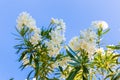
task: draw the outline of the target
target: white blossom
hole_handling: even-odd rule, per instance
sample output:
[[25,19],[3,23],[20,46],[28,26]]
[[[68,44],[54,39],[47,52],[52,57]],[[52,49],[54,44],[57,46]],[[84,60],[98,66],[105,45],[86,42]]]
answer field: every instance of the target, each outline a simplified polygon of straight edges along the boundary
[[[26,55],[23,57],[23,62],[22,60],[23,65],[25,65],[29,63],[29,61]],[[28,67],[27,65],[26,67]]]
[[30,17],[30,14],[26,12],[22,12],[22,14],[21,12],[17,20],[17,29],[20,30],[24,27],[26,27],[33,31],[31,37],[29,41],[31,42],[31,44],[35,45],[39,43],[37,42],[41,40],[41,34],[40,36],[41,31],[40,28],[37,28],[36,23],[36,22],[32,17],[31,15]]
[[107,53],[110,54],[114,52],[114,50],[110,48],[107,48]]
[[88,57],[91,59],[93,54],[95,53],[96,49],[96,38],[97,36],[95,32],[90,29],[86,29],[88,30],[81,31],[80,36],[81,37],[75,37],[70,40],[69,45],[73,50],[77,51],[81,49],[83,49],[88,53]]
[[65,32],[66,26],[65,22],[61,19],[57,19],[51,18],[51,23],[57,26],[56,30],[57,28],[59,31],[59,29],[63,31],[64,32]]
[[54,24],[59,24],[59,20],[57,19],[51,18],[51,23]]
[[95,53],[96,49],[96,43],[88,42],[90,41],[85,41],[85,39],[81,39],[80,44],[80,48],[85,50],[88,54],[88,57],[91,58],[93,57],[91,56]]
[[96,28],[98,29],[101,28],[104,30],[108,28],[108,26],[107,22],[103,21],[93,21],[91,25]]
[[58,42],[54,42],[54,40],[52,40],[45,42],[45,43],[48,49],[49,56],[51,56],[52,57],[57,55],[58,53],[59,55],[59,51],[61,50],[61,45],[56,43],[60,43]]
[[31,29],[34,29],[36,26],[36,22],[32,17],[31,15],[30,17],[30,14],[26,12],[24,12],[20,13],[20,14],[16,22],[17,22],[17,29],[20,30],[25,26]]
[[86,40],[84,41],[95,42],[96,38],[97,40],[97,35],[96,34],[93,30],[89,28],[90,29],[88,29],[81,31],[80,30],[80,35],[81,39],[82,39]]
[[72,49],[76,51],[80,49],[80,41],[79,37],[75,36],[77,37],[74,37],[70,40],[69,45]]
[[[54,23],[56,27],[55,27],[55,29],[53,29],[49,34],[51,36],[51,39],[50,40],[45,41],[45,45],[47,46],[48,49],[49,56],[53,57],[52,56],[56,56],[57,54],[59,54],[60,50],[62,49],[62,45],[65,40],[64,32],[66,32],[64,31],[65,30],[65,25],[64,22],[63,22],[63,20],[58,20],[58,19],[52,19],[52,23]],[[64,23],[64,26],[63,26]],[[64,28],[63,28],[64,27]]]
[[34,33],[40,34],[41,33],[41,29],[36,27],[33,29]]
[[97,51],[96,52],[101,54],[104,53],[104,49],[103,48],[99,48],[95,50]]
[[52,64],[51,67],[53,69],[57,68],[58,66],[58,62],[56,62]]
[[64,68],[67,66],[68,62],[72,61],[71,60],[69,57],[65,57],[63,58],[62,59],[62,60],[58,62],[59,65]]
[[41,35],[40,35],[36,33],[33,33],[35,34],[31,37],[29,41],[32,43],[30,44],[37,45],[40,40],[41,42]]

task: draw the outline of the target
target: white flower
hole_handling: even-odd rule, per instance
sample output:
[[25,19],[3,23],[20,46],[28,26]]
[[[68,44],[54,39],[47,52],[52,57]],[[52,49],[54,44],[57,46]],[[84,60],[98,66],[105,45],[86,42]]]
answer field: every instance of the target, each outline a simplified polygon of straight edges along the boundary
[[40,40],[41,42],[41,35],[40,35],[36,33],[34,33],[34,34],[29,41],[34,45],[37,45]]
[[[29,63],[29,60],[28,60],[26,55],[25,55],[22,62],[24,66],[25,65]],[[26,67],[28,67],[27,65]]]
[[108,28],[108,26],[107,22],[103,21],[93,21],[91,25],[94,27],[100,29],[98,28],[102,28],[104,30]]
[[36,27],[36,23],[34,19],[33,19],[31,15],[30,17],[30,14],[26,12],[24,12],[20,13],[20,14],[16,22],[17,22],[17,29],[20,30],[25,26],[31,29],[35,29],[33,28]]
[[84,49],[88,54],[89,59],[91,59],[93,54],[95,53],[96,49],[96,38],[97,36],[95,32],[90,29],[86,29],[88,30],[81,31],[80,36],[81,37],[75,37],[71,39],[73,40],[70,40],[69,45],[74,51],[78,51],[82,49]]
[[67,66],[68,62],[72,61],[71,60],[69,57],[65,57],[60,61],[58,63],[59,65],[64,68]]
[[28,59],[24,59],[23,61],[23,65],[25,65],[29,63],[29,60]]
[[87,45],[90,44],[83,39],[81,39],[79,44],[81,45],[79,47],[82,49],[87,50],[89,46]]
[[58,67],[58,63],[56,62],[52,64],[51,67],[53,69]]
[[80,49],[80,42],[79,37],[75,36],[77,37],[74,37],[70,40],[69,45],[72,49],[76,51]]
[[66,27],[66,25],[62,19],[59,20],[59,25],[60,25],[62,30],[65,31]]
[[33,29],[34,33],[40,34],[41,33],[41,29],[36,27]]
[[[114,50],[110,48],[107,48],[107,53],[110,54],[114,52]],[[115,45],[110,45],[113,46]]]
[[96,44],[94,43],[88,42],[90,41],[86,41],[83,39],[81,39],[80,46],[80,48],[86,50],[84,51],[88,52],[88,56],[90,59],[95,52],[96,50]]
[[62,49],[62,45],[65,40],[65,38],[63,30],[59,29],[60,28],[57,28],[61,26],[56,26],[56,28],[52,30],[49,34],[51,37],[51,39],[46,41],[45,42],[46,47],[47,45],[49,56],[53,57],[57,56],[57,53],[58,55],[61,49]]
[[33,19],[31,15],[30,17],[30,14],[26,12],[22,12],[22,14],[21,12],[17,20],[17,29],[20,30],[24,27],[26,27],[33,31],[32,34],[33,34],[30,39],[29,41],[34,45],[38,44],[38,41],[42,40],[41,39],[41,34],[40,36],[41,30],[40,29],[36,27],[36,23],[34,19]]
[[57,42],[52,41],[51,39],[50,41],[46,41],[45,43],[48,49],[49,56],[54,57],[58,54],[59,54],[59,52],[61,49],[61,45],[60,44],[56,44]]
[[104,53],[104,49],[102,48],[98,48],[96,51],[96,52],[101,54]]
[[59,22],[59,20],[57,19],[51,18],[51,23],[54,24],[58,24]]
[[60,43],[65,41],[65,37],[64,34],[61,34],[61,31],[57,30],[53,30],[53,32],[52,30],[50,34],[49,34],[54,42],[54,43],[59,44],[60,44]]
[[85,29],[87,30],[80,31],[80,37],[81,39],[85,39],[85,41],[94,42],[95,42],[95,41],[97,38],[97,36],[95,32],[91,29]]
[[64,23],[63,19],[57,19],[51,18],[51,23],[55,25],[56,25],[57,28],[55,29],[62,30],[64,32],[65,32],[66,26],[65,21]]
[[81,31],[80,35],[81,33],[80,40],[80,48],[86,50],[84,51],[88,52],[88,56],[91,60],[93,54],[95,53],[96,49],[96,42],[97,36],[95,32],[91,29],[86,29],[88,30]]

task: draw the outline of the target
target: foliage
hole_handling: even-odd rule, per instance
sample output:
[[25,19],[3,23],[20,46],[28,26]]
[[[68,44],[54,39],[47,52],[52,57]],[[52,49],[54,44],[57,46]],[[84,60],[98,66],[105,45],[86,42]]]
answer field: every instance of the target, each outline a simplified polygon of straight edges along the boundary
[[64,34],[66,25],[65,24],[62,19],[56,19],[52,18],[50,24],[47,28],[43,27],[41,28],[37,28],[35,20],[26,12],[24,12],[19,15],[17,22],[16,30],[18,33],[16,40],[20,41],[19,42],[16,46],[15,44],[15,49],[17,49],[16,53],[20,56],[18,61],[22,63],[20,67],[22,70],[28,67],[32,68],[27,77],[28,80],[29,80],[33,78],[37,80],[91,80],[102,79],[100,80],[107,79],[116,80],[120,78],[119,64],[120,64],[119,60],[120,54],[116,51],[120,49],[120,44],[116,45],[107,45],[106,47],[102,47],[101,42],[102,44],[102,37],[109,32],[108,24],[104,21],[96,21],[92,22],[92,27],[89,28],[80,32],[80,35],[72,38],[68,44],[65,43],[65,38]]

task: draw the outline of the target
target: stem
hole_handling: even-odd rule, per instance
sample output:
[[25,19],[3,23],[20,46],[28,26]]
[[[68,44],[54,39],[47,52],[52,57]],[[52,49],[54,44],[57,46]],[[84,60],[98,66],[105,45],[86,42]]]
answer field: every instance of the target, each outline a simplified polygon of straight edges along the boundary
[[98,43],[98,48],[100,48],[100,36],[98,36],[98,40],[97,45]]

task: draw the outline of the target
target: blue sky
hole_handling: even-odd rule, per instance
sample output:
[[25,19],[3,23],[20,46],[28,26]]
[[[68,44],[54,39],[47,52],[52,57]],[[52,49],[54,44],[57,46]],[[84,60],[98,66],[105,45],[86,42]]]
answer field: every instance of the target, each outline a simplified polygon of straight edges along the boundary
[[22,12],[25,11],[29,12],[36,20],[37,24],[38,27],[42,26],[46,26],[49,24],[50,20],[52,17],[57,18],[61,18],[66,22],[67,28],[66,33],[67,41],[71,39],[74,36],[79,35],[80,30],[82,30],[90,26],[91,22],[95,20],[104,20],[108,23],[111,30],[110,31],[105,37],[104,35],[104,41],[106,41],[105,45],[106,44],[118,44],[116,43],[120,42],[120,0],[0,0],[0,29],[0,54],[0,80],[7,80],[12,77],[16,78],[14,79],[17,80],[23,80],[26,78],[27,74],[29,71],[29,69],[22,71],[19,69],[20,63],[17,62],[18,57],[15,53],[16,50],[12,47],[16,44],[17,44],[17,41],[15,41],[15,36],[12,35],[12,33],[16,33],[15,29],[16,21],[17,16]]

